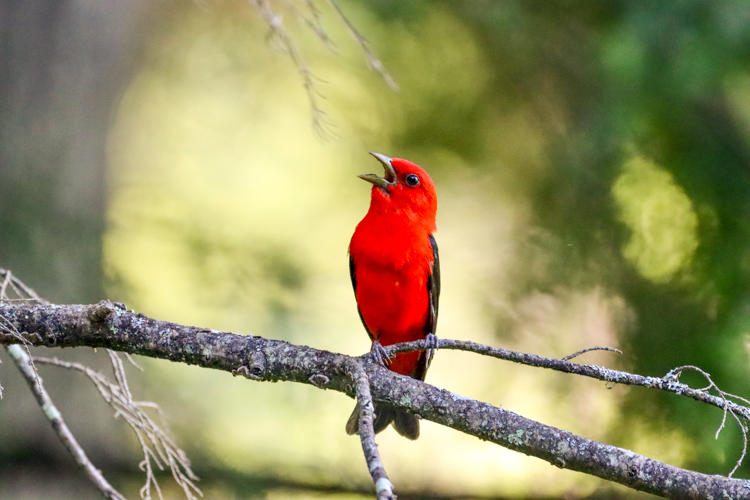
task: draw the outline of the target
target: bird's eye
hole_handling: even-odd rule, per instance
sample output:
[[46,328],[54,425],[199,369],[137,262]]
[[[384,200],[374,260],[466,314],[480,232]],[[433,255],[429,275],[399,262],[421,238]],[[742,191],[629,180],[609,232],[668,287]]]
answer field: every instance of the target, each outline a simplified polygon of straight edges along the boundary
[[410,174],[405,177],[405,181],[408,187],[415,187],[419,185],[420,181],[419,177],[415,174]]

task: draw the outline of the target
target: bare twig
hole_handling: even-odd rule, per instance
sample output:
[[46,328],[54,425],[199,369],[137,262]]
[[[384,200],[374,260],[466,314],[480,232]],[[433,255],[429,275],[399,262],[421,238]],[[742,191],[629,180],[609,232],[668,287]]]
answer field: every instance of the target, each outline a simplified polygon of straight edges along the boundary
[[303,11],[291,0],[285,0],[285,4],[294,11],[297,16],[302,19],[305,24],[311,29],[329,51],[336,52],[336,44],[328,35],[322,24],[322,17],[321,12],[312,0],[302,0],[305,9],[309,12],[310,16],[305,15]]
[[369,380],[360,363],[350,361],[347,365],[347,372],[355,386],[357,403],[359,411],[359,434],[366,462],[375,487],[378,500],[396,500],[393,489],[393,485],[389,479],[383,465],[378,452],[373,424],[374,414],[374,407],[369,385]]
[[560,358],[564,361],[568,361],[585,353],[592,351],[606,351],[615,352],[622,355],[622,351],[618,349],[610,347],[598,346],[593,346],[581,350],[567,356]]
[[[638,386],[661,390],[688,397],[717,407],[723,410],[725,407],[745,420],[750,422],[750,407],[740,405],[723,397],[713,396],[703,389],[694,389],[685,384],[678,381],[670,374],[662,378],[654,377],[649,377],[587,364],[578,364],[555,358],[551,358],[494,347],[469,341],[444,339],[439,339],[437,349],[446,349],[467,351],[530,366],[550,369],[567,373],[580,375],[603,381],[626,385]],[[425,349],[429,347],[424,340],[415,341],[392,345],[385,348],[389,355]],[[366,353],[363,357],[369,358],[372,354]],[[748,403],[744,398],[736,398]]]
[[56,433],[77,464],[84,469],[90,480],[101,492],[107,498],[114,500],[125,500],[124,496],[111,486],[101,473],[91,462],[67,426],[57,408],[42,385],[41,379],[32,366],[31,359],[20,345],[8,345],[6,350],[14,361],[34,394],[47,419],[51,422]]
[[197,500],[195,494],[202,496],[202,491],[192,482],[198,479],[192,471],[190,462],[183,450],[177,446],[170,436],[143,411],[143,407],[155,408],[163,419],[162,411],[154,403],[134,401],[130,392],[121,359],[116,352],[108,350],[117,382],[113,382],[99,372],[79,363],[64,361],[56,358],[34,357],[33,360],[38,364],[46,364],[82,372],[92,381],[104,399],[114,409],[116,418],[122,417],[132,429],[140,443],[144,458],[140,465],[147,477],[145,485],[141,490],[141,496],[145,499],[151,499],[151,487],[155,490],[159,498],[163,497],[154,472],[154,467],[164,471],[165,465],[169,467],[175,480],[182,488],[189,500]]
[[365,37],[361,35],[353,24],[344,13],[336,1],[337,0],[327,0],[328,3],[337,14],[346,27],[351,36],[355,40],[362,50],[364,54],[366,62],[371,69],[379,74],[386,84],[393,90],[399,90],[398,85],[382,63],[369,48],[369,44]]
[[687,370],[699,372],[707,381],[709,385],[699,390],[704,391],[713,389],[717,392],[724,402],[723,411],[723,417],[720,425],[715,434],[716,440],[725,426],[728,411],[740,427],[743,437],[743,446],[741,455],[733,468],[727,476],[731,478],[741,465],[747,452],[748,441],[747,434],[747,427],[740,419],[737,414],[729,409],[729,402],[727,398],[732,398],[740,400],[746,403],[749,403],[747,399],[731,394],[720,389],[713,381],[710,375],[702,369],[692,365],[685,365],[673,369],[665,375],[664,379],[671,379],[678,382],[680,375]]
[[2,286],[0,288],[0,298],[4,298],[7,297],[7,293],[6,293],[8,285],[10,284],[11,278],[12,275],[10,271],[6,271],[5,276],[3,280]]
[[[748,443],[747,426],[743,421],[750,422],[750,408],[736,403],[727,398],[732,398],[750,404],[747,399],[723,391],[715,384],[708,373],[697,367],[690,365],[678,367],[672,370],[661,379],[612,370],[593,365],[581,365],[567,362],[568,359],[592,350],[604,350],[622,353],[617,349],[605,347],[591,347],[565,357],[560,360],[511,351],[466,341],[439,339],[437,348],[463,350],[529,365],[542,367],[590,377],[605,381],[660,389],[680,395],[684,395],[723,409],[722,421],[714,436],[717,439],[726,422],[727,412],[729,412],[738,424],[743,435],[743,446],[740,457],[727,477],[732,477],[746,456]],[[707,379],[709,385],[703,388],[695,389],[679,382],[679,375],[686,370],[697,371]],[[427,346],[424,341],[417,341],[389,346],[386,351],[390,354],[423,349]],[[710,394],[709,389],[713,389],[718,393],[718,397]],[[369,357],[370,353],[363,355]]]
[[[99,471],[92,465],[68,428],[43,387],[41,378],[38,374],[34,361],[78,370],[87,374],[104,398],[115,411],[115,418],[122,416],[135,432],[145,454],[140,466],[148,475],[140,496],[147,500],[151,500],[152,485],[161,499],[162,495],[151,465],[151,458],[162,471],[165,463],[169,466],[175,480],[182,488],[189,500],[196,499],[194,492],[202,496],[201,492],[192,481],[198,479],[190,468],[190,463],[185,454],[158,425],[153,422],[139,407],[155,407],[163,421],[163,412],[153,403],[134,402],[130,392],[122,360],[116,352],[107,349],[110,358],[117,383],[112,383],[102,374],[80,364],[42,358],[32,357],[27,346],[32,343],[20,333],[12,322],[0,315],[0,333],[9,334],[18,339],[23,346],[9,346],[8,351],[30,384],[36,382],[35,394],[45,414],[60,438],[72,454],[75,461],[84,468],[92,481],[106,496],[109,488],[117,495],[110,498],[123,498],[106,481]],[[36,292],[12,275],[11,271],[0,268],[0,277],[4,278],[0,291],[0,301],[18,301],[47,304]],[[106,303],[100,303],[90,311],[88,319],[92,321],[101,321],[114,310]],[[126,354],[130,362],[141,370],[130,355]],[[16,295],[13,299],[7,295],[10,290]]]
[[303,83],[312,112],[312,123],[314,131],[323,139],[335,136],[332,129],[333,125],[320,105],[319,100],[322,96],[318,93],[313,74],[307,62],[300,51],[294,39],[285,27],[282,15],[273,8],[271,0],[247,0],[255,5],[271,30],[271,32],[282,48],[289,56],[295,65]]
[[[0,278],[3,278],[3,285],[1,290],[0,288],[0,301],[12,302],[13,301],[19,301],[43,304],[49,304],[49,302],[41,297],[32,289],[20,280],[14,276],[13,277],[11,270],[0,268]],[[7,285],[9,285],[15,296],[9,296]]]
[[[318,91],[317,80],[294,38],[285,26],[283,16],[277,8],[278,4],[283,4],[297,17],[301,19],[315,34],[327,49],[335,52],[336,46],[323,26],[321,12],[312,0],[298,0],[305,6],[301,10],[293,0],[248,0],[258,11],[270,29],[272,37],[278,42],[280,48],[289,55],[301,78],[312,113],[312,126],[317,136],[322,139],[335,138],[334,123],[330,120],[320,104],[323,95]],[[325,0],[361,49],[368,67],[379,74],[387,86],[394,90],[398,90],[398,85],[379,58],[372,51],[367,40],[356,28],[335,0]],[[304,14],[303,9],[309,12],[309,16]]]

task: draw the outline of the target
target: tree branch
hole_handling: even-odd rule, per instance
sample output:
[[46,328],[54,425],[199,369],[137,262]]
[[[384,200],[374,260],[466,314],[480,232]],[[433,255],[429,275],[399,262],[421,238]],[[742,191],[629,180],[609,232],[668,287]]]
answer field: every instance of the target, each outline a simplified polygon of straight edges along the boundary
[[359,411],[359,434],[366,462],[375,487],[378,500],[397,500],[393,490],[393,486],[388,477],[381,461],[375,440],[375,433],[373,423],[375,413],[368,378],[361,364],[352,360],[347,365],[347,373],[355,384],[357,404]]
[[[23,305],[0,303],[0,313],[30,344],[51,347],[100,347],[227,371],[260,381],[291,381],[339,391],[353,397],[356,392],[350,377],[350,363],[359,363],[368,378],[373,399],[419,415],[423,418],[520,452],[543,459],[556,466],[586,473],[667,498],[696,499],[721,498],[750,499],[750,481],[701,474],[669,465],[626,450],[577,436],[569,432],[535,422],[509,411],[447,391],[413,379],[407,379],[372,363],[368,355],[356,358],[280,341],[158,321],[128,310],[120,304],[103,302],[93,305]],[[582,365],[457,341],[440,340],[439,348],[452,347],[495,355],[518,362],[523,359],[537,366],[544,366],[618,383],[627,383],[643,379],[649,382],[640,385],[667,390],[679,381],[644,377],[587,365]],[[19,339],[0,325],[0,344],[19,343]],[[694,399],[710,402],[713,397],[693,394]],[[732,403],[744,418],[749,409]],[[419,345],[413,344],[392,349],[392,353]],[[727,401],[720,408],[731,406]]]
[[[743,406],[727,399],[728,396],[749,403],[746,399],[721,391],[711,380],[706,373],[693,367],[683,367],[673,369],[662,378],[644,376],[588,364],[583,365],[566,361],[569,356],[563,359],[549,358],[537,355],[517,352],[467,341],[439,339],[436,349],[446,349],[467,351],[530,366],[545,368],[561,372],[580,375],[607,382],[656,389],[687,397],[719,408],[745,420],[750,422],[750,407]],[[709,386],[705,389],[695,389],[679,381],[679,375],[688,368],[700,371],[710,382]],[[390,356],[398,353],[422,350],[428,347],[424,340],[396,344],[385,348]],[[715,388],[720,396],[712,395],[705,390]]]
[[[115,418],[123,417],[137,436],[144,454],[144,459],[139,465],[146,474],[146,482],[140,492],[143,499],[150,500],[152,486],[160,498],[164,498],[153,471],[152,462],[162,471],[168,465],[175,480],[182,488],[188,500],[195,500],[203,494],[193,481],[199,479],[193,474],[187,456],[172,440],[167,433],[148,416],[141,408],[148,407],[156,410],[163,418],[160,408],[155,403],[134,401],[129,388],[123,364],[117,352],[107,349],[117,382],[111,381],[101,373],[83,365],[49,358],[32,357],[28,347],[29,343],[21,334],[13,323],[0,314],[0,331],[17,338],[19,345],[6,345],[8,352],[29,384],[34,384],[33,391],[42,410],[61,440],[73,457],[75,462],[83,468],[91,480],[107,499],[124,500],[93,465],[64,422],[60,413],[45,390],[34,363],[47,364],[83,372],[92,380],[102,396],[115,412]],[[22,303],[49,306],[50,304],[6,269],[0,268],[0,277],[4,277],[0,292],[0,303],[18,304]],[[95,322],[103,321],[113,310],[107,303],[102,301],[88,312],[88,319]],[[128,360],[136,366],[130,355],[126,353]]]

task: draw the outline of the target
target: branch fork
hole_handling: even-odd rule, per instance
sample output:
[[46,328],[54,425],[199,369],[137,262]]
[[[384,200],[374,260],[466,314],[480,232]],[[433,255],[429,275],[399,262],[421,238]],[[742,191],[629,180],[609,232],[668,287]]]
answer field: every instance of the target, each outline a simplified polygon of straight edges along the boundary
[[[118,308],[101,322],[91,321],[90,312],[99,305],[50,306],[0,302],[0,340],[0,344],[29,342],[34,345],[66,347],[82,346],[99,347],[218,369],[266,381],[290,381],[342,392],[356,398],[360,407],[362,447],[377,494],[382,499],[395,498],[393,487],[382,465],[371,429],[373,399],[419,415],[423,418],[520,452],[540,458],[556,466],[583,472],[639,490],[668,498],[691,499],[727,498],[750,500],[750,481],[702,474],[672,466],[623,449],[594,441],[525,418],[510,411],[411,379],[404,384],[404,378],[372,363],[368,356],[352,357],[276,340],[252,337],[159,321]],[[633,385],[670,392],[715,406],[729,412],[743,425],[748,421],[750,407],[730,400],[731,395],[720,392],[720,397],[675,381],[676,374],[664,378],[650,377],[497,348],[466,341],[440,339],[436,348],[464,350],[528,365],[581,375],[612,383]],[[424,340],[386,347],[389,354],[430,348]],[[8,336],[8,324],[18,331],[36,335]]]

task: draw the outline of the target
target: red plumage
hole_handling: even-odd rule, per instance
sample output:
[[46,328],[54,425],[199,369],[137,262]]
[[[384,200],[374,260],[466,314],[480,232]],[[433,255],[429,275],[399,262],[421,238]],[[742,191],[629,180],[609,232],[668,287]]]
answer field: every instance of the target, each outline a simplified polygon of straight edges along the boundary
[[[372,153],[383,164],[386,172],[384,178],[370,174],[359,176],[373,184],[369,211],[356,228],[349,247],[351,276],[359,312],[363,323],[373,343],[376,356],[381,346],[427,338],[436,341],[434,336],[437,316],[440,281],[438,250],[432,233],[436,231],[435,219],[437,208],[437,199],[435,185],[427,173],[418,165],[403,159],[394,159]],[[375,431],[380,432],[392,422],[398,432],[413,440],[419,436],[419,424],[416,416],[376,404]],[[428,352],[399,353],[386,364],[388,368],[397,373],[424,380],[429,361]],[[353,435],[358,429],[358,411],[356,407],[347,424],[347,432]]]

